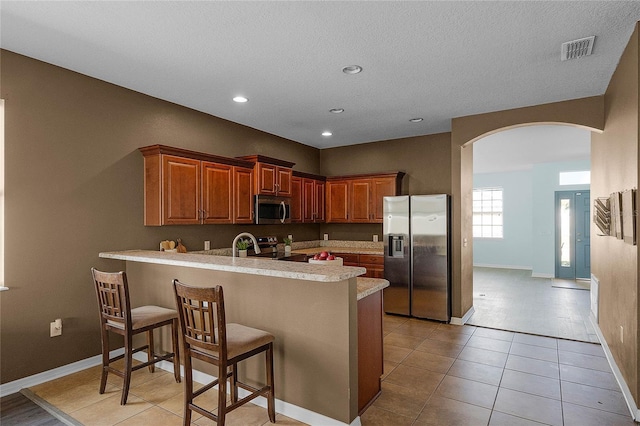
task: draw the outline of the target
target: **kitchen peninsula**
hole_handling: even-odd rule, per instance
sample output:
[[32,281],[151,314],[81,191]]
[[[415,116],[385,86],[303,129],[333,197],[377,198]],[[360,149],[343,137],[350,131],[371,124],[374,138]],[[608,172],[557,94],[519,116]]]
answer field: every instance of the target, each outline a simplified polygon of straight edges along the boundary
[[[357,277],[365,273],[365,268],[358,267],[318,265],[263,259],[134,250],[130,251],[100,253],[100,257],[125,261],[132,299],[136,305],[149,304],[171,307],[175,305],[171,284],[174,278],[191,285],[206,287],[220,285],[224,287],[227,322],[236,322],[270,332],[276,337],[274,346],[275,390],[277,399],[286,403],[277,405],[278,412],[308,423],[351,424],[363,406],[358,400],[359,390],[359,369],[359,326],[373,327],[373,336],[379,336],[379,341],[367,343],[382,349],[382,319],[381,290],[389,284],[386,280]],[[259,383],[263,380],[262,360],[251,360],[241,367],[240,374]],[[367,321],[358,321],[360,306],[366,302]],[[378,384],[382,365],[382,355],[380,350],[379,370],[374,370]],[[202,365],[195,365],[196,369],[205,372],[209,370]],[[169,342],[168,336],[162,336],[162,342]],[[363,356],[372,351],[360,349]]]

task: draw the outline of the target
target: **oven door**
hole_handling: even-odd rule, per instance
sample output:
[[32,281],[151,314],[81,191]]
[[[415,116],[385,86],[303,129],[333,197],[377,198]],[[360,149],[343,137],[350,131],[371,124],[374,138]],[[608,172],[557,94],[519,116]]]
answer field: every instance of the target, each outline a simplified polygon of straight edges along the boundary
[[291,222],[290,213],[290,198],[286,197],[276,197],[272,196],[256,195],[255,198],[255,224],[285,224]]

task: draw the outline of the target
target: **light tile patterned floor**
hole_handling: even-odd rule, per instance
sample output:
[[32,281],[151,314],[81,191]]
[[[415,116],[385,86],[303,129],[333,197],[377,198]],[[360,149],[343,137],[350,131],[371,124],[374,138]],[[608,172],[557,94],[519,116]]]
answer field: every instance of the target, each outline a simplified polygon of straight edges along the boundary
[[590,291],[555,287],[555,280],[547,278],[531,278],[531,270],[517,270],[474,267],[474,312],[467,324],[499,329],[588,342],[598,342],[596,333],[589,319],[590,309]]
[[[430,321],[384,315],[384,373],[382,394],[361,417],[362,425],[466,425],[581,425],[635,426],[600,345],[470,326],[454,326]],[[33,387],[31,391],[85,425],[180,425],[182,421],[182,385],[174,382],[172,374],[159,370],[152,374],[146,369],[135,371],[128,403],[124,407],[119,405],[122,379],[110,374],[107,390],[104,395],[99,395],[99,366]],[[227,425],[264,425],[269,423],[265,408],[249,405],[229,414]],[[204,405],[214,410],[217,403],[216,390],[206,393]],[[295,425],[301,423],[277,414],[277,425]],[[194,413],[193,424],[201,426],[213,424],[209,420]]]
[[[436,322],[384,315],[384,370],[382,394],[361,417],[362,425],[469,425],[581,425],[635,426],[600,345],[469,325],[460,327]],[[530,279],[530,272],[476,268],[474,285],[475,323],[488,327],[503,328],[588,341],[595,339],[595,333],[588,323],[589,295],[587,291],[551,288],[550,280]],[[153,375],[146,368],[135,372],[127,406],[119,406],[122,379],[110,374],[106,394],[99,395],[99,366],[31,388],[34,393],[85,425],[182,425],[182,384],[176,384],[171,374],[158,369]],[[229,414],[227,425],[269,425],[266,409],[251,404]],[[217,405],[217,393],[211,390],[202,397],[208,399],[203,404],[214,410]],[[213,424],[207,419],[194,413],[193,426]],[[283,425],[303,424],[278,414],[277,423]]]
[[[30,391],[82,424],[87,425],[105,425],[134,426],[147,425],[160,426],[171,425],[182,426],[183,408],[183,384],[175,382],[173,374],[157,368],[153,374],[146,368],[138,370],[133,373],[131,386],[126,406],[120,406],[122,379],[110,373],[105,393],[100,395],[98,391],[100,380],[100,367],[94,367],[89,369],[32,387]],[[266,409],[252,404],[247,404],[227,414],[226,425],[254,426],[270,424]],[[217,390],[210,390],[195,400],[206,409],[216,410],[217,406]],[[212,421],[194,412],[192,416],[192,425],[203,426],[214,425]],[[276,420],[279,425],[302,425],[304,424],[277,413]]]
[[471,326],[456,326],[423,320],[387,315],[384,319],[384,347],[385,371],[382,394],[362,416],[363,426],[380,425],[536,425],[627,426],[637,425],[632,419],[600,345]]

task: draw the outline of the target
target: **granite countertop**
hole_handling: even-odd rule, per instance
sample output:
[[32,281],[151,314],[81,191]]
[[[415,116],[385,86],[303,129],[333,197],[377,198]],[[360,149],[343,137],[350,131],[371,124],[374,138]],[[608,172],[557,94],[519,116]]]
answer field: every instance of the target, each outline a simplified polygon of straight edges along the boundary
[[323,251],[327,251],[335,253],[364,254],[377,255],[384,255],[384,247],[382,242],[358,241],[324,240],[316,240],[297,243],[295,241],[292,246],[292,251],[296,253],[309,254],[314,254]]
[[390,285],[389,281],[385,279],[373,278],[357,277],[357,300],[360,300],[370,295],[382,290]]
[[204,269],[270,276],[312,281],[329,282],[343,281],[366,273],[366,269],[362,267],[315,265],[306,263],[282,261],[260,258],[244,258],[193,253],[174,253],[144,250],[128,250],[130,251],[106,252],[100,253],[99,257],[103,258],[148,263],[190,267]]

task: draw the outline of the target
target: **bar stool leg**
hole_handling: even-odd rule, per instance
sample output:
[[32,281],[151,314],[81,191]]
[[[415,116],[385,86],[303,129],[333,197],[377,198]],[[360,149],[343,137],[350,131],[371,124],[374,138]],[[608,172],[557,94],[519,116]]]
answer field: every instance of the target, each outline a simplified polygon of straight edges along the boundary
[[173,345],[173,349],[174,355],[173,359],[174,365],[174,376],[177,383],[181,383],[180,366],[180,362],[178,334],[177,332],[178,328],[178,320],[174,319],[171,325],[171,329]]
[[265,354],[266,356],[266,375],[267,385],[271,388],[267,396],[268,409],[268,413],[271,423],[276,423],[275,414],[275,404],[274,381],[273,358],[273,345],[271,342]]
[[220,363],[218,367],[219,367],[218,380],[218,418],[217,425],[222,426],[225,424],[226,410],[227,380],[227,367],[226,363]]
[[[154,344],[153,329],[147,331],[147,342],[148,350],[147,348],[148,356],[148,360],[149,362],[153,361],[155,357],[154,350]],[[155,369],[155,364],[152,364],[148,366],[148,368],[151,373],[154,373]]]
[[132,345],[132,337],[129,333],[125,338],[125,354],[124,359],[125,363],[124,368],[124,377],[123,390],[121,400],[121,405],[125,405],[127,400],[131,379],[132,357],[133,346]]
[[192,409],[191,411],[190,405],[193,401],[193,383],[192,374],[191,357],[188,349],[187,348],[184,355],[185,357],[184,361],[185,365],[185,371],[184,394],[185,392],[184,401],[185,405],[184,410],[183,426],[189,426],[191,423]]
[[104,394],[106,386],[107,380],[109,361],[110,363],[109,354],[109,342],[108,331],[103,328],[105,327],[101,325],[102,329],[101,331],[102,343],[102,368],[100,388],[99,393]]

